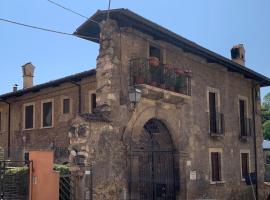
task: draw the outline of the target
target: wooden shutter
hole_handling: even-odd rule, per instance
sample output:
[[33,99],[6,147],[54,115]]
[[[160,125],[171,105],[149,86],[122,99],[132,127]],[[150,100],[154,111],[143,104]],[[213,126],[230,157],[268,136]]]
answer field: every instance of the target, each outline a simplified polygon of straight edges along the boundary
[[67,114],[70,113],[70,99],[63,99],[63,114]]
[[218,152],[211,152],[211,164],[212,170],[211,168],[212,172],[212,181],[221,181],[221,173],[220,175],[221,169],[221,164],[220,153]]
[[239,115],[240,119],[240,132],[241,136],[246,136],[246,132],[245,121],[245,101],[243,100],[239,100],[239,113],[240,117]]
[[25,109],[25,124],[24,128],[27,129],[33,128],[34,114],[34,106],[32,105],[28,105],[30,106],[26,106]]
[[91,112],[93,112],[96,107],[96,95],[97,94],[93,93],[91,95]]
[[242,178],[244,178],[248,175],[249,169],[249,161],[248,156],[249,158],[248,154],[249,155],[248,153],[241,153],[241,157],[242,169]]
[[217,120],[216,105],[216,93],[210,92],[209,93],[209,108],[210,124],[210,132],[213,133],[217,133],[217,123],[216,118]]

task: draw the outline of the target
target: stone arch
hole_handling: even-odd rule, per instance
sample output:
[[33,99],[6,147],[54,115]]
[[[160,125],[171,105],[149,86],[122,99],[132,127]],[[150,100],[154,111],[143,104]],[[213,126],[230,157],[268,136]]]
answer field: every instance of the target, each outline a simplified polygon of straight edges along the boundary
[[179,151],[178,147],[179,139],[179,133],[180,135],[179,128],[180,124],[179,119],[172,119],[171,114],[171,112],[175,112],[175,109],[165,109],[160,106],[156,105],[151,105],[147,107],[143,107],[135,112],[129,121],[125,130],[124,137],[125,143],[128,145],[132,144],[132,142],[135,142],[139,140],[141,130],[142,130],[144,126],[148,121],[152,119],[156,119],[162,122],[166,127],[167,128],[171,138],[176,151]]
[[169,151],[173,152],[175,149],[171,135],[166,125],[159,119],[155,118],[151,118],[144,124],[141,130],[138,130],[140,134],[136,134],[136,140],[133,140],[132,146],[131,147],[131,151],[138,149],[148,151],[161,151],[159,150],[165,151]]
[[129,179],[130,183],[129,194],[131,199],[166,199],[171,200],[175,199],[179,191],[177,186],[180,182],[179,177],[179,164],[175,149],[177,142],[177,131],[178,121],[171,121],[168,110],[155,106],[150,106],[145,108],[140,112],[134,113],[135,117],[131,120],[133,125],[126,127],[130,134],[130,140],[129,173]]

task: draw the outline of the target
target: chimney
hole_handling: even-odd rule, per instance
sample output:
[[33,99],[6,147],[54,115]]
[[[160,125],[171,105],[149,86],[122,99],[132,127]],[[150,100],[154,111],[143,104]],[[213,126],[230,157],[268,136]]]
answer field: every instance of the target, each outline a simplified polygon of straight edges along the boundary
[[31,62],[29,62],[22,66],[23,76],[23,89],[29,88],[33,86],[33,82],[34,72],[35,67],[33,66]]
[[18,86],[17,84],[14,84],[13,88],[13,92],[17,92]]
[[239,44],[234,46],[233,47],[231,50],[231,59],[235,62],[243,66],[245,66],[245,51],[244,46],[243,44]]

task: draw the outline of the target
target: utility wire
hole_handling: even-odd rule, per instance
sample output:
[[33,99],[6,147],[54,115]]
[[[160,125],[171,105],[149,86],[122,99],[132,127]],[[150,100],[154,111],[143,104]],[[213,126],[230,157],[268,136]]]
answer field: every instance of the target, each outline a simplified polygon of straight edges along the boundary
[[62,5],[51,0],[46,0],[49,2],[55,5],[68,11],[81,17],[89,20],[97,24],[100,24],[98,22],[87,17],[81,14],[66,7]]
[[95,40],[99,40],[99,38],[97,38],[86,36],[81,35],[77,34],[73,34],[60,31],[58,31],[50,29],[39,27],[27,24],[22,23],[9,20],[1,18],[0,17],[0,21],[2,21],[13,24],[22,26],[34,29],[36,29],[40,30],[54,33],[59,34],[71,36],[76,36],[87,39]]

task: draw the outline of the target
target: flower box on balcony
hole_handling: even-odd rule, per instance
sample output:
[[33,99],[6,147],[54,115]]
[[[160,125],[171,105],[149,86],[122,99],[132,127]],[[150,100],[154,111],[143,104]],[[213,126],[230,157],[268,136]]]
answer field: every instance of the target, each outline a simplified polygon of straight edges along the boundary
[[177,75],[181,75],[185,73],[185,71],[181,69],[177,68],[176,67],[175,72]]
[[149,64],[152,66],[159,66],[160,61],[159,60],[157,57],[149,57]]

